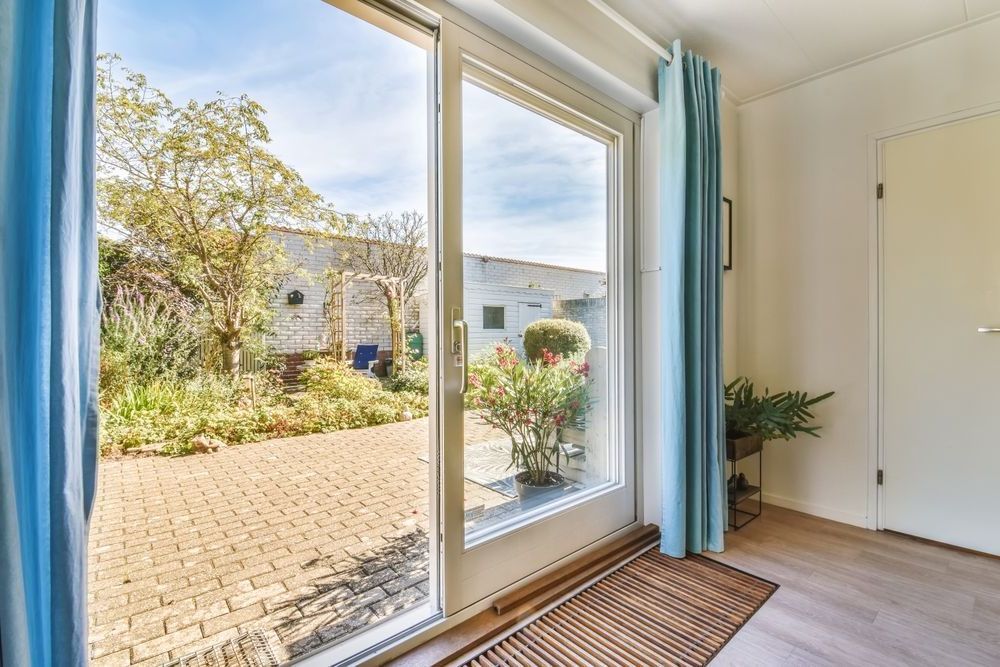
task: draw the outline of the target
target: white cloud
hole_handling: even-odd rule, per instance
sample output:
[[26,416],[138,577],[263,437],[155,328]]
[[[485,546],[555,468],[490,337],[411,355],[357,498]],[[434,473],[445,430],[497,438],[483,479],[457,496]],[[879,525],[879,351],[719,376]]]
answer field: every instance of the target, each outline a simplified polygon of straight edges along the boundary
[[[120,52],[127,66],[143,72],[176,101],[211,98],[216,92],[247,94],[265,106],[275,152],[301,173],[306,182],[344,212],[427,211],[427,52],[318,0],[252,0],[148,2],[144,0],[101,0],[98,50]],[[465,250],[604,271],[606,242],[605,153],[602,144],[469,84],[465,85]]]

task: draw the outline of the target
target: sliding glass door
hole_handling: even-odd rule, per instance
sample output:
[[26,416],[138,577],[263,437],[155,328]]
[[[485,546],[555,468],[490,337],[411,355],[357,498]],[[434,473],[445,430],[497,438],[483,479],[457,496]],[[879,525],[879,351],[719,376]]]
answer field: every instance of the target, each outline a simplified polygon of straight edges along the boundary
[[632,397],[632,176],[635,120],[560,80],[542,62],[531,65],[450,21],[477,24],[440,2],[441,17],[405,0],[241,1],[172,4],[109,0],[102,3],[98,81],[98,186],[104,294],[100,484],[90,536],[91,659],[126,664],[191,660],[243,645],[311,666],[332,664],[386,644],[492,595],[629,526],[636,518]]
[[634,450],[631,427],[631,274],[631,203],[633,122],[467,31],[446,21],[441,28],[442,213],[439,240],[442,350],[441,421],[445,610],[450,613],[480,600],[631,524],[635,519]]

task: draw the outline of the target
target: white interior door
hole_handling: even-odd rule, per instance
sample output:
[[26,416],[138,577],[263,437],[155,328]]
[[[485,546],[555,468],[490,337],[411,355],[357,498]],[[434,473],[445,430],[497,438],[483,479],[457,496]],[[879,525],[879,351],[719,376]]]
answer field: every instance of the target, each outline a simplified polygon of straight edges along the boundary
[[1000,216],[997,193],[1000,182],[1000,116],[992,115],[897,138],[884,143],[883,258],[883,410],[884,528],[989,553],[1000,554],[1000,479]]
[[[442,228],[440,233],[442,341],[445,347],[441,392],[444,553],[444,602],[446,614],[462,609],[636,523],[632,353],[632,181],[635,122],[447,20],[441,27]],[[589,398],[576,404],[587,407],[565,422],[583,444],[559,459],[558,484],[524,497],[517,492],[513,476],[525,468],[511,461],[511,434],[484,422],[484,408],[470,405],[478,372],[468,370],[477,355],[466,359],[468,328],[462,306],[476,301],[466,293],[463,256],[496,256],[490,261],[505,268],[485,280],[502,285],[553,289],[553,281],[605,273],[607,294],[595,306],[606,315],[586,324],[605,327],[586,357]],[[534,403],[523,409],[492,411],[535,421],[514,430],[523,433],[538,426],[547,410]],[[503,331],[485,347],[489,350],[505,344]],[[484,395],[508,399],[515,391],[491,391]],[[553,265],[583,269],[552,272]],[[537,393],[524,392],[527,401],[538,401]],[[517,312],[520,318],[533,308],[524,307]]]

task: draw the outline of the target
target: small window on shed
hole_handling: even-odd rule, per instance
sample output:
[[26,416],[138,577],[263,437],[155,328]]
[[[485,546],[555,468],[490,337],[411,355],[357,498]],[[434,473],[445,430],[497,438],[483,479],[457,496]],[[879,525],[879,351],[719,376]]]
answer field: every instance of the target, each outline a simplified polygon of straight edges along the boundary
[[504,306],[483,306],[483,328],[486,330],[501,330],[505,329],[504,315],[505,311]]

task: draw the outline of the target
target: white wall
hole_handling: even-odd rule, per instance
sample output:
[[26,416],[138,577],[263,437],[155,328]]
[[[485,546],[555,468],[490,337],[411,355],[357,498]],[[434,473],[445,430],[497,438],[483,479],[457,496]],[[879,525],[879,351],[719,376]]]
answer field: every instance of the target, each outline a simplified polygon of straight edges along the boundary
[[[531,303],[540,305],[539,318],[551,318],[553,311],[553,290],[545,289],[466,282],[464,286],[463,312],[469,328],[467,356],[473,361],[483,351],[494,347],[506,339],[519,353],[523,353],[523,339],[520,335],[523,329],[520,320],[519,303]],[[504,306],[504,329],[484,329],[483,324],[483,306]]]
[[823,439],[768,443],[765,458],[765,484],[770,502],[862,526],[874,511],[874,499],[869,499],[869,206],[874,195],[869,178],[869,140],[871,135],[1000,100],[1000,21],[994,20],[936,38],[739,107],[739,196],[734,199],[738,216],[735,265],[737,300],[736,334],[738,371],[774,388],[798,388],[814,392],[834,389],[838,395],[818,410]]
[[[643,116],[642,161],[643,179],[641,242],[641,352],[640,356],[642,421],[640,430],[643,449],[643,518],[646,523],[659,523],[661,515],[661,490],[660,467],[661,443],[659,353],[659,294],[660,269],[658,228],[659,220],[657,147],[658,135],[657,111],[652,111]],[[733,200],[733,220],[734,250],[742,232],[742,218],[739,190],[738,156],[739,132],[736,106],[724,99],[721,107],[723,156],[723,196]],[[743,271],[739,256],[735,256],[732,271],[725,271],[723,279],[723,355],[724,377],[729,380],[739,372],[739,348],[736,343],[738,324],[737,284]]]

